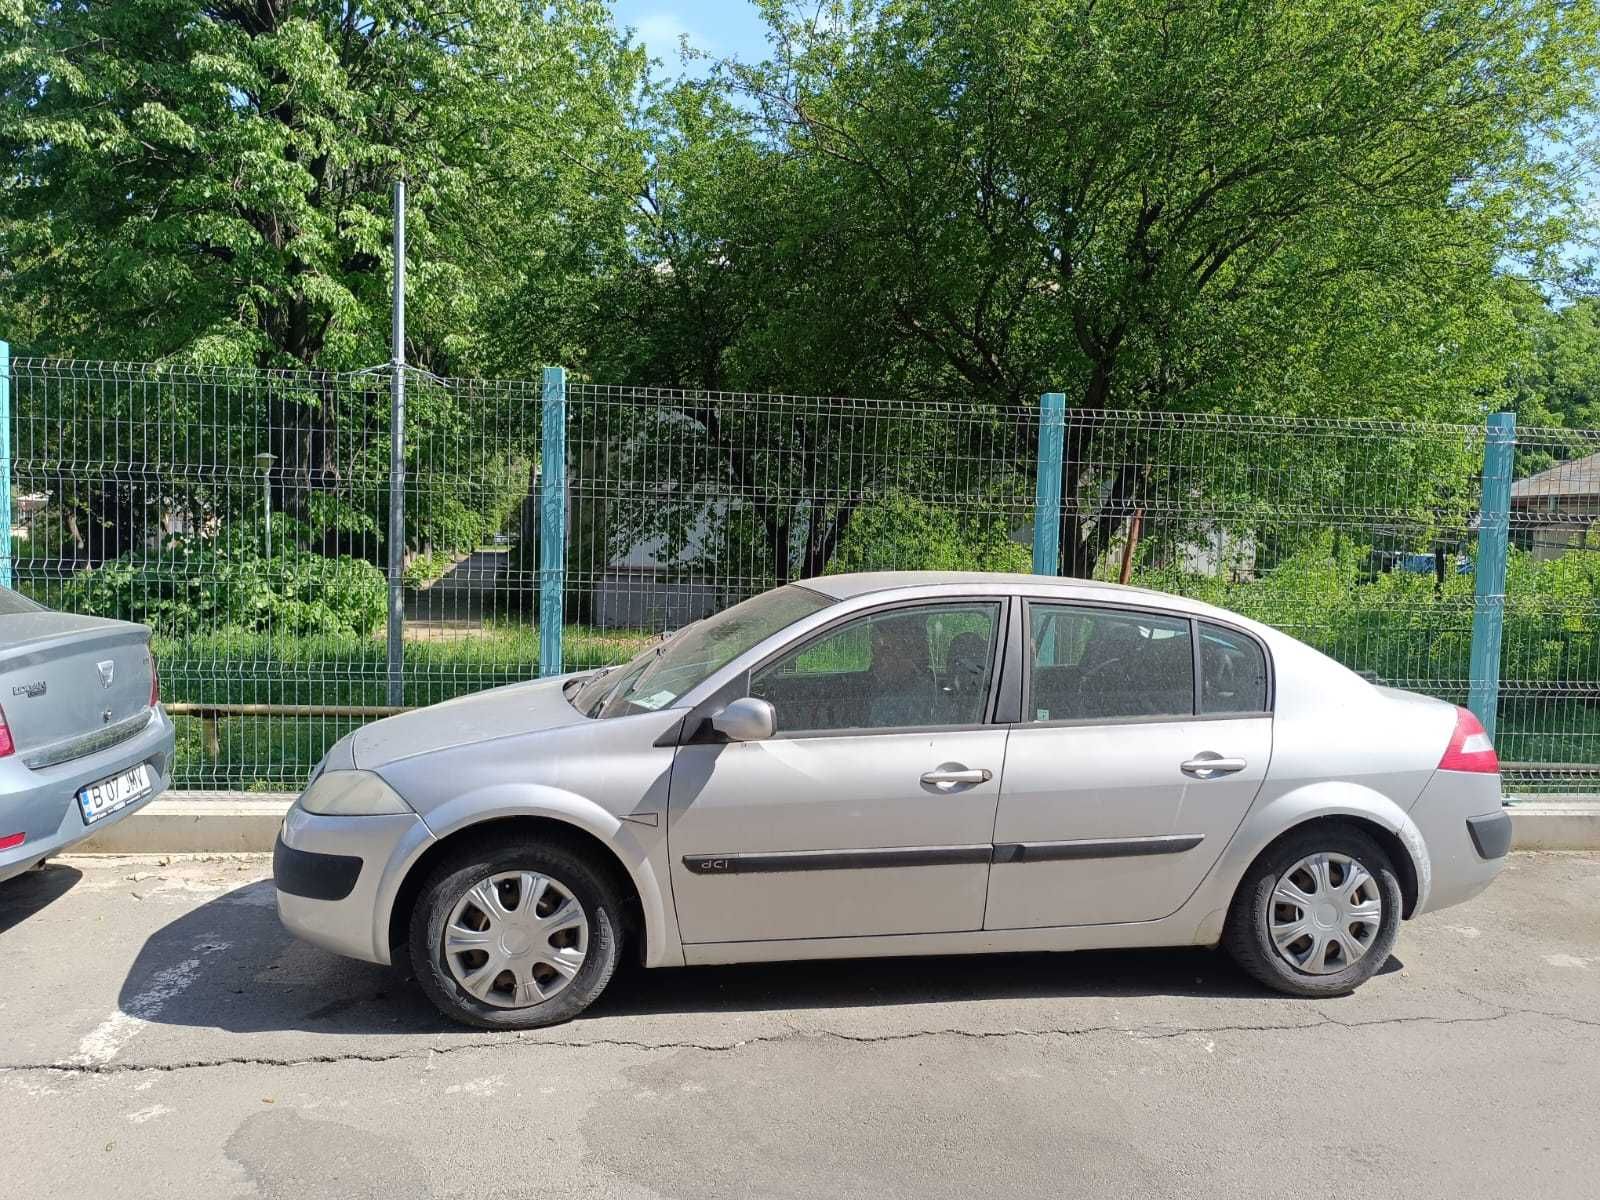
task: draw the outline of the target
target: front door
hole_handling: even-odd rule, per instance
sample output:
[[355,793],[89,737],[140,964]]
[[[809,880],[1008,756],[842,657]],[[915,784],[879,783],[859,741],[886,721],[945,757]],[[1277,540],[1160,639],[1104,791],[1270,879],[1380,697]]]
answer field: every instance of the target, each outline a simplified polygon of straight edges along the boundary
[[1256,640],[1236,629],[1152,612],[1032,602],[1029,606],[1030,664],[1022,723],[1012,731],[998,816],[985,928],[998,929],[1142,921],[1161,918],[1179,909],[1214,864],[1258,793],[1270,758],[1272,733],[1265,652]]
[[989,723],[1003,605],[994,601],[954,601],[889,608],[851,617],[751,672],[746,693],[768,700],[777,713],[777,736],[753,743],[687,744],[678,749],[670,784],[669,843],[674,900],[685,944],[975,930],[982,928],[993,828],[1008,731]]

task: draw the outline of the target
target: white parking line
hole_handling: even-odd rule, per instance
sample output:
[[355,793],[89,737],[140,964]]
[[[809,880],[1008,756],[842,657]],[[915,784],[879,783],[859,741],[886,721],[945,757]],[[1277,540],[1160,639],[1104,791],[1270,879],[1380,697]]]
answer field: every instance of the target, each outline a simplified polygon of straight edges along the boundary
[[77,1052],[66,1061],[71,1066],[99,1066],[108,1063],[151,1021],[159,1016],[167,1002],[184,992],[194,981],[204,956],[229,949],[231,944],[208,936],[193,947],[196,957],[188,958],[155,974],[147,988],[133,997],[80,1040]]

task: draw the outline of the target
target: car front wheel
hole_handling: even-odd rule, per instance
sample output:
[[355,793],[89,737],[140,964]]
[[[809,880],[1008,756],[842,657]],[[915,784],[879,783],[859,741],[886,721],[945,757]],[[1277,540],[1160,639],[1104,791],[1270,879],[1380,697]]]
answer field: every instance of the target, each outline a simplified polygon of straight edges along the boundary
[[430,999],[450,1018],[485,1029],[531,1029],[567,1021],[583,1011],[602,993],[619,961],[620,908],[615,889],[605,875],[568,848],[522,840],[491,848],[480,846],[440,865],[425,882],[412,915],[409,942],[415,976]]
[[1224,947],[1247,973],[1273,990],[1306,998],[1347,994],[1376,973],[1388,959],[1397,936],[1403,900],[1399,881],[1389,856],[1370,837],[1352,828],[1318,827],[1285,837],[1253,864],[1236,893],[1224,936]]

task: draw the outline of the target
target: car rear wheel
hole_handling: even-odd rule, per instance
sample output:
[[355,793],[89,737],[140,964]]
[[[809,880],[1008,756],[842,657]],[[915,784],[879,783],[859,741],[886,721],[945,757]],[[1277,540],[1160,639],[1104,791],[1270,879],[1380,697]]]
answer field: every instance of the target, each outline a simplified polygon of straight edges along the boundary
[[1375,974],[1387,960],[1397,936],[1403,900],[1400,884],[1390,858],[1371,838],[1351,827],[1319,826],[1283,838],[1254,863],[1236,893],[1224,935],[1224,947],[1247,973],[1273,990],[1306,998],[1347,994]]
[[490,1029],[531,1029],[563,1022],[583,1011],[599,996],[615,971],[619,958],[620,902],[610,879],[567,848],[530,841],[518,841],[494,847],[479,846],[440,865],[424,884],[412,914],[409,941],[413,968],[423,990],[445,1015],[463,1023]]

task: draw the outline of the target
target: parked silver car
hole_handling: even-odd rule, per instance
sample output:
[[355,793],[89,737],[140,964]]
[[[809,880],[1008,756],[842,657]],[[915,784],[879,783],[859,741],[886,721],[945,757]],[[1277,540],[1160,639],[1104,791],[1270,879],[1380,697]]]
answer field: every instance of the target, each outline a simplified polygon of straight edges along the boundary
[[296,934],[339,953],[382,963],[407,959],[423,989],[448,1016],[483,1027],[533,1027],[571,1018],[598,997],[625,951],[653,966],[866,956],[1222,944],[1262,984],[1302,997],[1347,993],[1386,961],[1402,919],[1469,899],[1498,873],[1511,841],[1494,750],[1472,714],[1437,700],[1374,685],[1285,634],[1206,605],[1145,590],[1025,575],[883,573],[833,576],[778,588],[709,617],[615,669],[505,687],[375,723],[336,743],[285,820],[274,859],[280,918]]
[[160,708],[157,679],[147,627],[126,622],[55,612],[0,586],[0,882],[14,876],[129,815],[162,791],[169,781],[174,745],[174,729]]

